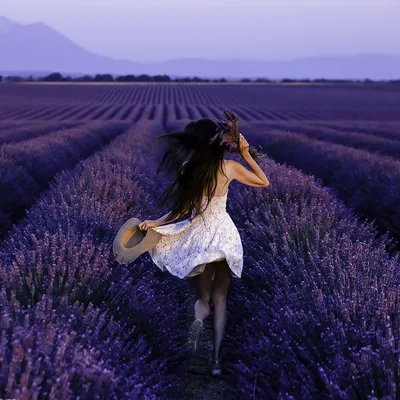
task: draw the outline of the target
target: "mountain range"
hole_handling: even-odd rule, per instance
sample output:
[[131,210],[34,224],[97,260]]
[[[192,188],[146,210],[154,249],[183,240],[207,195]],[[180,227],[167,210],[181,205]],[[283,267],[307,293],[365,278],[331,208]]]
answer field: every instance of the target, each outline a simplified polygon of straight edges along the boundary
[[219,60],[188,58],[169,60],[158,63],[146,63],[120,59],[115,59],[97,54],[81,47],[49,26],[43,23],[21,24],[0,16],[0,72],[5,75],[15,74],[26,75],[30,74],[38,76],[53,72],[73,75],[102,73],[121,74],[147,74],[151,75],[166,74],[173,78],[177,77],[226,78],[230,79],[251,78],[260,78],[281,79],[285,78],[300,79],[308,78],[313,79],[323,78],[330,79],[400,79],[400,57],[395,55],[377,54],[362,54],[351,56],[312,57],[285,61]]

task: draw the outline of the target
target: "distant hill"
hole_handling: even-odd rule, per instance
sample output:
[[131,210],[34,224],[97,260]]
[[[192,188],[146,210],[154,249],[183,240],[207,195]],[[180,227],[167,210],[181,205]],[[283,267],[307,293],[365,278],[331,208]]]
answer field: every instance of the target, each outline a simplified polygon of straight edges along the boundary
[[43,23],[36,23],[24,25],[10,20],[4,17],[0,17],[0,55],[7,55],[0,58],[0,73],[7,74],[32,74],[36,77],[41,71],[54,72],[59,72],[63,74],[91,74],[100,73],[123,74],[167,74],[173,77],[190,77],[197,76],[203,78],[256,78],[261,77],[273,79],[280,79],[284,78],[301,79],[305,78],[312,79],[324,78],[331,79],[400,79],[400,57],[380,54],[362,54],[349,57],[318,57],[298,59],[290,61],[212,60],[190,58],[171,60],[159,63],[148,64],[126,60],[119,60],[99,55],[82,48],[60,33]]

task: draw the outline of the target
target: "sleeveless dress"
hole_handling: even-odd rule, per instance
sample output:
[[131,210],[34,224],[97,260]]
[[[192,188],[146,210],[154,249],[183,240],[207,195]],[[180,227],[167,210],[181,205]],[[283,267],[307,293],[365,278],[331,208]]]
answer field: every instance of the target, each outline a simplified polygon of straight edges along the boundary
[[[227,193],[222,196],[215,196],[211,198],[207,208],[201,215],[191,214],[195,217],[191,220],[187,219],[178,222],[151,228],[163,235],[155,247],[149,250],[150,258],[162,271],[166,270],[178,278],[187,279],[203,272],[207,263],[220,260],[226,259],[231,271],[231,275],[236,278],[240,278],[243,266],[243,249],[241,239],[237,229],[226,209]],[[205,195],[203,205],[205,205],[207,199]]]

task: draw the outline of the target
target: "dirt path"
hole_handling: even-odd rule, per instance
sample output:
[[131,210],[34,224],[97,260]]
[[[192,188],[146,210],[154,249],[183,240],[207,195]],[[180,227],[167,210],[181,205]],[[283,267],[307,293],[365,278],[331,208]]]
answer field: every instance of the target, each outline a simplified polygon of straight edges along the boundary
[[[176,398],[199,400],[218,400],[231,398],[226,391],[226,387],[229,380],[229,376],[226,371],[221,377],[215,377],[211,376],[211,369],[209,359],[212,353],[212,331],[213,311],[204,323],[204,327],[200,341],[200,348],[195,355],[188,356],[184,363],[180,366],[179,375],[181,377],[183,385],[186,389],[184,393],[178,394]],[[189,295],[185,308],[187,311],[187,326],[183,327],[187,330],[194,319],[194,313],[193,309],[195,301],[194,295]]]

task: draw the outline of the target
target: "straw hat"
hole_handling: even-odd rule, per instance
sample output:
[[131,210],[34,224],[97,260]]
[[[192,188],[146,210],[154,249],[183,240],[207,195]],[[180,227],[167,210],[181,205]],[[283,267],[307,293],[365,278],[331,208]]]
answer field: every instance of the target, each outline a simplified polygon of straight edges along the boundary
[[113,242],[113,254],[117,261],[122,264],[129,264],[142,254],[155,247],[159,240],[161,239],[162,235],[150,228],[147,230],[142,231],[138,226],[142,221],[137,218],[130,218],[120,228]]

